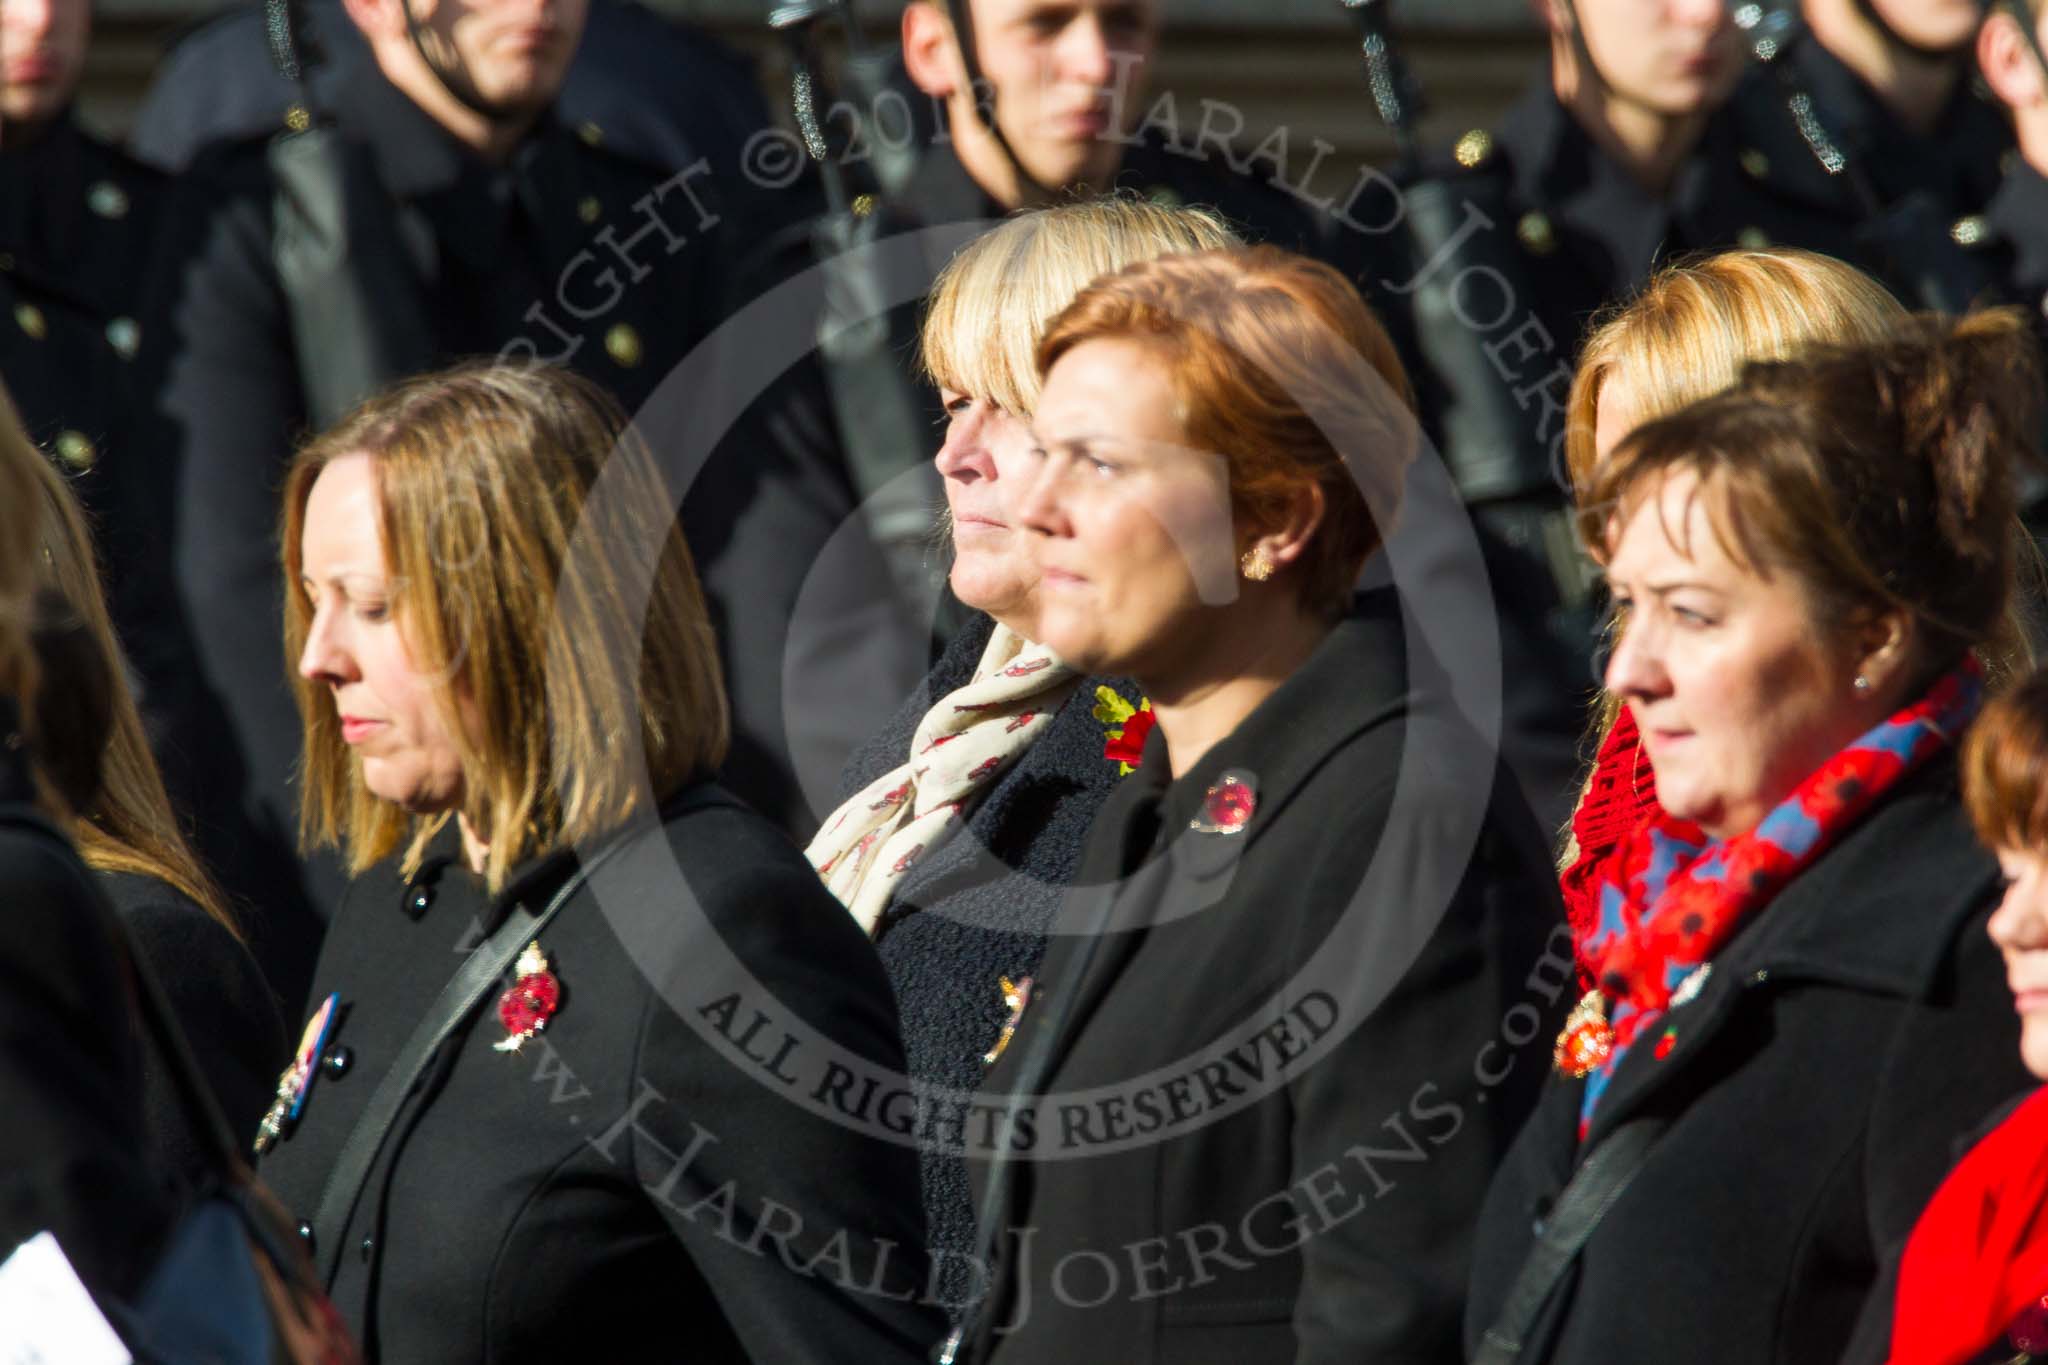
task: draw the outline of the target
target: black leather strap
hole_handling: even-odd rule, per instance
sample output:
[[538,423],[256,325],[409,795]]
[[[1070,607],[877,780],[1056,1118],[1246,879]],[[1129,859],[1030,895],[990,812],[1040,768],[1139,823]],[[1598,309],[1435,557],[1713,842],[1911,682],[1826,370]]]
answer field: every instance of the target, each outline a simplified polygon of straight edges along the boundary
[[631,836],[616,838],[579,865],[537,915],[522,905],[513,905],[504,923],[472,952],[430,1006],[371,1097],[344,1144],[323,1189],[313,1220],[314,1256],[322,1284],[331,1286],[342,1247],[342,1233],[352,1216],[364,1182],[381,1149],[402,1106],[437,1049],[467,1022],[529,942],[536,938],[602,864],[630,842]]
[[1587,1240],[1642,1167],[1668,1120],[1644,1115],[1618,1127],[1587,1156],[1555,1204],[1501,1307],[1496,1323],[1486,1331],[1471,1365],[1510,1365],[1519,1360],[1529,1332]]

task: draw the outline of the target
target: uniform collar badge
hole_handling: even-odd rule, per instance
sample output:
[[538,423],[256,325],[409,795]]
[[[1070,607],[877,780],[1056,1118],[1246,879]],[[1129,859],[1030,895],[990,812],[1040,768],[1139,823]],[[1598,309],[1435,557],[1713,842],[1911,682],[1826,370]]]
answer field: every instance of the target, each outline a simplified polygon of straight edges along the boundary
[[287,1134],[301,1114],[333,1030],[339,1008],[339,994],[330,992],[308,1021],[292,1063],[281,1073],[273,1103],[260,1124],[252,1149],[259,1156],[265,1153]]
[[516,1054],[528,1039],[543,1031],[561,1004],[561,986],[538,942],[534,940],[523,950],[515,965],[515,982],[498,998],[498,1017],[509,1035],[493,1045],[495,1050]]

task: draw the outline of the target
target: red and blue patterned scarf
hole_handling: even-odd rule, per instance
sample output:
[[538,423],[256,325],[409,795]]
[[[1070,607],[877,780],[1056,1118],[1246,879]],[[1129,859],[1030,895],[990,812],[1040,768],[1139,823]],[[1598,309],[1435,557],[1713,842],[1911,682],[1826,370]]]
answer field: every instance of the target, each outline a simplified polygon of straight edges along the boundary
[[[1585,944],[1612,1033],[1611,1051],[1586,1073],[1579,1128],[1582,1139],[1619,1062],[1670,1008],[1674,992],[1705,965],[1745,920],[1859,820],[1891,786],[1960,737],[1983,701],[1982,669],[1973,658],[1941,680],[1924,695],[1833,755],[1749,831],[1716,842],[1691,823],[1663,814],[1634,834],[1600,891],[1598,924]],[[1670,1040],[1658,1043],[1660,1059]]]

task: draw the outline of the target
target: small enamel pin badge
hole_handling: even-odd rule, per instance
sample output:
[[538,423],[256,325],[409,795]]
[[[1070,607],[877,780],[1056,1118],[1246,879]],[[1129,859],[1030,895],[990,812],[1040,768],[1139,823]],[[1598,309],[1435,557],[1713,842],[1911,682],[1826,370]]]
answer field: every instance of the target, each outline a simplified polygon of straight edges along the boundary
[[996,1042],[982,1058],[984,1065],[993,1065],[1008,1046],[1028,1005],[1033,983],[1028,975],[1014,982],[1005,975],[999,979],[998,985],[1008,1015]]
[[308,1021],[292,1063],[281,1073],[273,1103],[261,1121],[252,1148],[256,1155],[263,1155],[285,1136],[301,1114],[334,1026],[339,1006],[339,994],[330,992]]
[[1249,825],[1256,809],[1256,782],[1250,774],[1234,769],[1226,769],[1206,791],[1200,811],[1190,822],[1190,828],[1197,833],[1232,835],[1240,833]]
[[528,944],[515,963],[515,983],[503,993],[498,1002],[498,1015],[509,1036],[492,1045],[496,1051],[516,1053],[527,1040],[541,1032],[561,1004],[561,986],[536,940]]

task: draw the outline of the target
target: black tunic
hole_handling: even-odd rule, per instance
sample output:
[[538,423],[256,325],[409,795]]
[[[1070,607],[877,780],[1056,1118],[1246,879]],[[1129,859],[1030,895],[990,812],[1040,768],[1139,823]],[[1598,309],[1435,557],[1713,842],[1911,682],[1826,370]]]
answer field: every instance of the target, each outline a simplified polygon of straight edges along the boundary
[[[508,1030],[489,1002],[441,1048],[396,1119],[345,1231],[330,1292],[373,1361],[442,1365],[509,1359],[913,1363],[943,1322],[923,1304],[922,1226],[913,1153],[807,1110],[775,1074],[776,1040],[805,1026],[816,1031],[795,1059],[834,1043],[859,1060],[899,1072],[902,1054],[885,981],[870,947],[795,851],[759,817],[723,798],[667,819],[577,891],[537,940],[562,988],[559,1008],[544,1031],[513,1054],[495,1049]],[[316,975],[319,993],[338,992],[343,1010],[325,1056],[347,1058],[342,1074],[323,1069],[296,1127],[258,1168],[288,1207],[309,1218],[354,1120],[465,951],[520,900],[538,911],[570,872],[575,854],[561,853],[522,867],[496,898],[451,860],[451,838],[410,887],[381,869],[359,880],[335,922]],[[776,1019],[753,1033],[717,1004],[731,990],[768,1003]]]
[[0,375],[31,439],[59,466],[86,511],[107,577],[110,611],[141,685],[139,700],[154,737],[178,721],[189,668],[189,647],[168,576],[167,502],[171,486],[165,441],[137,419],[158,365],[163,330],[150,318],[150,267],[168,212],[169,180],[86,130],[69,110],[35,130],[9,129],[12,140],[0,150]]

